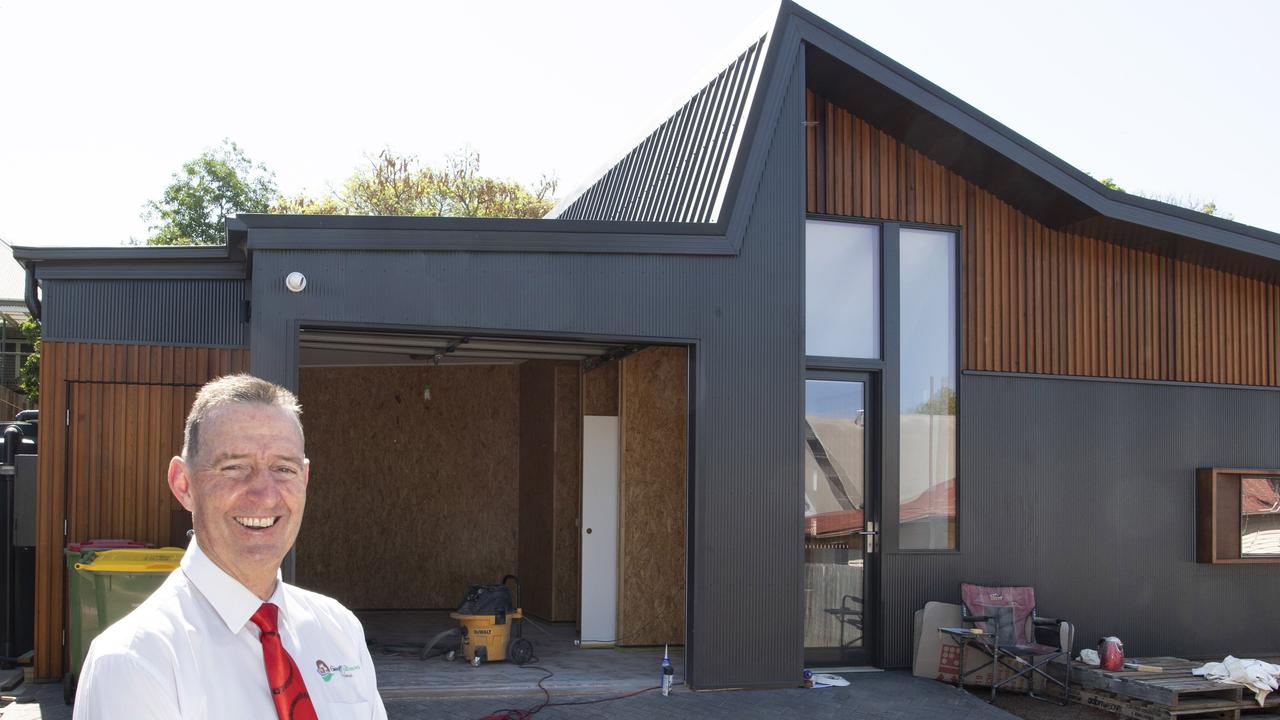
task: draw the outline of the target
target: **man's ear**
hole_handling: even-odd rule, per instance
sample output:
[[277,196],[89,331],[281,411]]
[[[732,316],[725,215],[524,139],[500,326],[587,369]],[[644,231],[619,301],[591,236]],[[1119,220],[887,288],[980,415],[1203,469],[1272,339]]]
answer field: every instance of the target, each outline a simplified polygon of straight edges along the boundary
[[170,460],[167,479],[171,491],[187,511],[193,511],[193,507],[191,491],[191,484],[192,480],[188,466],[181,457],[175,456]]

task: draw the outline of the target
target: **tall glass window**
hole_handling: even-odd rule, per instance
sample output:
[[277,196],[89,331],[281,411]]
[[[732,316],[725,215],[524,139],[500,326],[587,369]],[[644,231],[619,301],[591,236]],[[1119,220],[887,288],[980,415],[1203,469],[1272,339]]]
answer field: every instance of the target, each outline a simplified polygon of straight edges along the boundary
[[956,430],[957,328],[956,245],[954,233],[904,228],[900,232],[900,381],[899,548],[904,549],[955,549],[956,507]]
[[808,221],[806,232],[806,355],[857,358],[880,358],[880,275],[881,271],[880,232],[877,226],[842,222]]

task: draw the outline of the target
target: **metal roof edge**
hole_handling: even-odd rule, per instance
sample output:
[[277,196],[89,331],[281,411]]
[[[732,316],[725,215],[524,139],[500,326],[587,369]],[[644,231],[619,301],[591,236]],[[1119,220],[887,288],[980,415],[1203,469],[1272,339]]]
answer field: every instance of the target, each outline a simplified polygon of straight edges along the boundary
[[1280,233],[1111,189],[990,116],[791,0],[783,0],[782,12],[795,18],[800,41],[809,43],[848,65],[1020,166],[1103,216],[1274,259],[1280,259]]
[[794,4],[788,0],[782,0],[760,71],[760,76],[740,141],[740,150],[730,171],[721,218],[726,224],[726,234],[735,250],[740,250],[750,216],[756,190],[762,180],[772,138],[800,48],[798,34],[792,19]]
[[713,223],[682,223],[547,219],[404,216],[241,214],[229,219],[229,228],[237,230],[287,229],[300,230],[365,230],[372,229],[427,232],[490,232],[575,234],[624,233],[654,235],[700,235],[713,236],[724,232]]
[[177,262],[181,263],[204,262],[241,262],[237,248],[221,245],[200,246],[132,247],[44,246],[13,246],[13,257],[26,268],[31,263],[65,262],[85,263],[90,262]]
[[403,251],[617,254],[730,255],[738,253],[722,234],[656,234],[622,231],[585,233],[526,232],[503,230],[407,230],[391,228],[366,227],[317,230],[293,228],[262,228],[249,231],[247,247],[250,251],[295,250]]
[[451,251],[474,252],[544,252],[598,254],[682,254],[725,255],[737,253],[725,237],[722,224],[523,219],[361,216],[265,215],[240,215],[227,223],[234,233],[244,233],[246,250],[308,250]]

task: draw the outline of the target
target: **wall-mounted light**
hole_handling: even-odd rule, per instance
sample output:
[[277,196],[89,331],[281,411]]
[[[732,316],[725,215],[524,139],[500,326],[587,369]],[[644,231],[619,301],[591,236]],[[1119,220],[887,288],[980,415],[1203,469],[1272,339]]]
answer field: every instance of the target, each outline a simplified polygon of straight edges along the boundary
[[295,293],[301,292],[307,286],[307,280],[305,275],[297,271],[293,271],[288,274],[285,279],[286,288]]

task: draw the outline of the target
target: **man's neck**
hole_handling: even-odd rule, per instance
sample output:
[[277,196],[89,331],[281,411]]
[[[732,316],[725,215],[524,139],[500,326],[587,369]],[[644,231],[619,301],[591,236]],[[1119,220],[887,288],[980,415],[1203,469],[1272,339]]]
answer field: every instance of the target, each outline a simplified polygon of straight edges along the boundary
[[233,567],[229,564],[224,562],[216,553],[210,553],[205,547],[200,548],[213,564],[235,580],[264,602],[270,599],[274,593],[276,588],[278,567],[255,569]]

